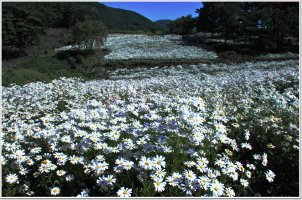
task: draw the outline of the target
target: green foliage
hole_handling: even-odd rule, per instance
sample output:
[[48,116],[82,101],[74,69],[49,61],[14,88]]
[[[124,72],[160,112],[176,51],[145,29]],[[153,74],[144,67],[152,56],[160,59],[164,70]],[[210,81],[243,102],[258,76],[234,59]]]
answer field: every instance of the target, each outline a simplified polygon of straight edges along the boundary
[[259,49],[266,49],[279,48],[284,45],[284,37],[298,37],[299,30],[298,32],[299,21],[298,16],[299,10],[298,3],[259,3],[252,2],[237,3],[205,2],[203,8],[196,10],[199,14],[197,22],[197,27],[199,31],[214,33],[219,33],[225,40],[230,39],[235,40],[240,37],[244,39],[245,44],[255,45],[259,47]]
[[156,25],[161,29],[165,31],[168,31],[169,27],[169,24],[173,21],[171,20],[159,20],[154,22],[156,23],[154,24],[158,24]]
[[192,30],[195,26],[196,20],[191,16],[193,15],[188,15],[177,19],[172,22],[168,24],[169,32],[175,34],[187,34],[192,33]]
[[204,8],[196,11],[199,12],[198,23],[198,30],[208,31],[212,33],[214,32],[218,32],[222,34],[224,36],[225,40],[231,36],[238,28],[240,23],[239,22],[239,18],[240,4],[238,3],[204,3]]
[[82,56],[86,57],[90,55],[93,55],[94,53],[94,51],[88,51],[77,49],[73,50],[60,51],[56,52],[56,58],[58,58],[60,60],[66,60],[70,57],[77,57]]
[[38,42],[37,37],[42,31],[42,23],[40,19],[34,16],[30,13],[17,7],[5,4],[3,5],[2,24],[2,33],[4,56],[8,53],[14,48],[16,48],[16,51],[21,51],[25,46],[30,45],[36,42]]
[[46,74],[41,73],[38,71],[33,69],[19,68],[20,69],[8,70],[3,70],[2,80],[2,84],[5,86],[7,86],[13,83],[16,83],[17,85],[21,85],[25,83],[28,83],[36,81],[43,81],[48,82],[51,80],[51,76],[47,76]]
[[[148,31],[155,30],[159,30],[155,23],[143,16],[139,14],[132,11],[125,10],[108,7],[100,3],[94,2],[21,2],[5,2],[4,5],[13,6],[22,10],[26,10],[34,16],[38,18],[43,22],[45,27],[53,27],[70,28],[78,22],[82,22],[86,20],[101,20],[109,29],[122,30],[143,30]],[[3,11],[5,11],[7,7],[3,7]]]
[[67,61],[63,60],[59,60],[54,57],[48,56],[38,56],[34,57],[26,63],[19,65],[14,68],[8,69],[6,68],[2,70],[2,85],[7,86],[14,83],[21,85],[32,82],[42,81],[45,82],[49,82],[55,79],[62,77],[81,77],[84,79],[94,78],[91,76],[94,74],[89,74],[89,71],[83,68],[71,69]]
[[99,46],[104,44],[104,40],[107,38],[108,34],[107,27],[103,25],[104,24],[100,21],[92,20],[88,20],[86,21],[77,23],[72,29],[73,37],[74,44],[79,44],[80,46],[83,42],[84,43],[86,50],[91,50],[95,46]]

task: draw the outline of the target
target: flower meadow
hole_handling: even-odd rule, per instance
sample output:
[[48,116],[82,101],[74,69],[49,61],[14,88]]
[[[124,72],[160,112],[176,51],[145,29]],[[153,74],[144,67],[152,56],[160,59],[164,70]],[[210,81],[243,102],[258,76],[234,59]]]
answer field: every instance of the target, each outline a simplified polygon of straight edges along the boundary
[[1,136],[2,152],[2,182],[3,196],[70,196],[74,197],[107,196],[132,197],[161,196],[227,197],[242,196],[298,196],[299,116],[299,81],[298,60],[235,64],[207,64],[128,69],[121,69],[111,72],[109,80],[84,81],[78,78],[63,78],[47,83],[37,82],[22,86],[14,85],[3,88],[2,132]]
[[[111,50],[111,51],[108,55],[104,56],[104,59],[109,61],[120,60],[148,59],[157,60],[166,59],[164,60],[183,59],[189,60],[192,59],[207,59],[211,60],[218,57],[216,53],[212,51],[208,51],[202,48],[185,44],[180,35],[162,35],[162,36],[135,34],[109,34],[109,35],[104,44],[101,48],[107,48]],[[72,49],[85,49],[85,45],[70,45],[55,49],[55,51],[64,51]],[[98,49],[101,47],[94,44],[94,49]]]
[[150,35],[138,35],[116,34],[111,34],[108,38],[105,43],[105,47],[109,48],[113,51],[104,57],[105,60],[119,60],[142,59],[214,59],[218,57],[215,52],[205,50],[199,47],[185,45],[180,35],[148,36]]

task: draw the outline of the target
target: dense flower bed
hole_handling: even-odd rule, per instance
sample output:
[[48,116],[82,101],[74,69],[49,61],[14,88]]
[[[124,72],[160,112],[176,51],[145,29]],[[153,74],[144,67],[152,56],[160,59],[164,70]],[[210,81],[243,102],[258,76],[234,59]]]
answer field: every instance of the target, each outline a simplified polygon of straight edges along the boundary
[[298,188],[294,176],[298,177],[298,148],[299,144],[298,117],[299,106],[298,77],[298,61],[293,61],[276,62],[246,63],[238,65],[204,65],[178,66],[152,69],[118,70],[111,73],[110,77],[117,80],[108,80],[84,82],[76,78],[62,78],[47,84],[41,82],[3,88],[3,111],[2,156],[3,196],[169,196],[248,196],[277,194],[290,195],[278,191],[286,191],[287,184],[297,194]]
[[207,51],[199,47],[184,45],[182,41],[180,36],[174,36],[170,35],[160,36],[134,35],[125,35],[127,34],[119,35],[110,35],[104,45],[112,50],[110,54],[105,56],[105,60],[118,60],[141,59],[213,59],[217,57],[216,53],[209,51]]

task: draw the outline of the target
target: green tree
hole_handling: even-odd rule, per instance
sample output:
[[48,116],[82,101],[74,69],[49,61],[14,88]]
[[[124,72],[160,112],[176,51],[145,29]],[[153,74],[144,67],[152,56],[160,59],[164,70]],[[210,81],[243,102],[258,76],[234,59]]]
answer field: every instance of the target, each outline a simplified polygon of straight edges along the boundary
[[98,46],[103,45],[108,35],[108,31],[106,26],[100,21],[94,20],[85,20],[87,21],[80,22],[75,25],[72,29],[73,36],[73,42],[76,44],[80,45],[84,44],[86,50],[92,50],[94,46],[95,47]]
[[2,16],[3,18],[2,33],[3,45],[4,49],[12,47],[15,47],[22,51],[23,47],[28,46],[38,41],[38,35],[43,32],[42,26],[42,22],[36,17],[25,11],[13,6],[4,5],[3,10]]
[[240,12],[240,4],[238,3],[213,3],[211,2],[207,3],[208,2],[204,3],[204,8],[196,10],[199,14],[199,16],[197,20],[197,27],[199,31],[204,31],[211,32],[212,36],[214,32],[217,32],[222,34],[225,40],[230,39],[233,37],[238,30],[239,26]]
[[191,16],[193,15],[188,15],[179,18],[168,24],[169,31],[170,33],[179,34],[188,34],[192,32],[192,30],[196,25],[196,20]]
[[217,7],[218,4],[205,2],[202,4],[204,5],[203,8],[197,9],[196,11],[199,15],[197,19],[197,30],[200,31],[206,32],[210,32],[212,37],[213,37],[214,33],[218,31],[217,29],[218,29],[219,24],[217,12],[218,12]]
[[293,38],[298,38],[299,32],[298,28],[299,24],[298,15],[299,17],[299,10],[298,3],[293,3],[277,2],[279,3],[265,2],[261,3],[257,2],[228,3],[212,2],[203,3],[204,7],[199,9],[195,12],[199,13],[197,20],[197,27],[198,31],[214,33],[219,33],[225,40],[232,39],[237,41],[237,38],[244,38],[245,44],[252,45],[261,49],[277,49],[286,46],[289,40],[292,45]]
[[[245,17],[244,24],[248,24],[247,28],[245,31],[249,37],[249,43],[257,46],[262,49],[278,49],[286,46],[286,37],[298,37],[298,27],[299,23],[298,16],[298,4],[294,3],[244,3],[244,5],[249,7],[249,12],[245,13]],[[250,40],[253,35],[254,39]]]

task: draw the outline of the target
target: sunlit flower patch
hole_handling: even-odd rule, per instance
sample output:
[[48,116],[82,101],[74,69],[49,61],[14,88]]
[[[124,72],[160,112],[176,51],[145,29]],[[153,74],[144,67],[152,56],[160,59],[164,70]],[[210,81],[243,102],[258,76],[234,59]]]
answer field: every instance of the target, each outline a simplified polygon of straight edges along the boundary
[[[220,197],[269,195],[268,191],[274,192],[285,176],[292,171],[290,167],[298,163],[299,132],[298,127],[299,96],[298,83],[298,61],[284,61],[282,62],[267,62],[236,64],[174,66],[150,69],[144,68],[132,70],[124,69],[111,72],[109,80],[83,81],[77,78],[62,78],[47,84],[39,82],[20,86],[15,85],[3,88],[3,130],[1,136],[2,156],[3,196],[75,196],[79,197],[98,196],[130,197],[137,196],[187,196]],[[284,173],[278,163],[282,163],[284,159],[290,159],[292,164],[287,166],[288,170]]]
[[176,35],[155,36],[141,35],[129,35],[123,34],[121,35],[118,34],[114,35],[110,35],[105,43],[105,47],[109,48],[113,51],[110,54],[105,56],[105,60],[118,60],[141,59],[213,59],[217,57],[215,52],[208,51],[199,47],[185,45],[180,36]]

